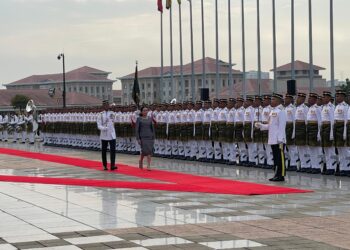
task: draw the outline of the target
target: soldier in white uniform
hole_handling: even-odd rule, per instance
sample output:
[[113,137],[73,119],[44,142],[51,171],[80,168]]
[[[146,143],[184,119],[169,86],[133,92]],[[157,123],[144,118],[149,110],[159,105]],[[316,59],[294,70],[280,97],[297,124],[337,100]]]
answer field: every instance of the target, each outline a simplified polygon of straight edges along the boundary
[[211,137],[211,121],[213,110],[211,107],[211,102],[209,101],[205,101],[204,105],[203,124],[203,139],[205,142],[205,148],[206,156],[205,161],[210,162],[213,160],[214,152]]
[[285,97],[285,107],[287,123],[286,126],[286,158],[287,164],[286,164],[288,172],[289,171],[296,171],[297,169],[298,152],[295,143],[294,138],[295,140],[295,116],[296,108],[293,103],[294,99],[292,95],[286,94]]
[[1,141],[7,142],[8,140],[8,133],[7,129],[8,121],[8,116],[7,114],[3,114],[3,116],[1,116],[0,125],[1,127],[2,125],[2,129],[0,131],[0,137]]
[[310,167],[311,169],[311,164],[310,155],[308,154],[307,139],[307,116],[309,108],[308,107],[305,103],[306,94],[304,93],[299,92],[298,97],[296,103],[297,104],[295,116],[295,145],[297,146],[299,161],[298,172],[306,172]]
[[[264,158],[261,155],[264,149],[263,144],[263,139],[261,131],[253,126],[253,143],[252,143],[254,151],[253,152],[253,156],[255,160],[255,166],[258,167],[263,167],[260,163],[260,158]],[[262,105],[262,97],[258,95],[257,94],[254,98],[253,109],[254,107],[254,122],[261,122],[262,120],[262,113],[263,109],[261,105]]]
[[[272,150],[270,145],[268,145],[268,131],[261,131],[262,135],[262,139],[263,147],[264,151],[260,153],[259,160],[261,165],[263,165],[263,168],[268,169],[272,169],[273,167],[273,157]],[[268,124],[270,114],[271,110],[271,104],[270,106],[271,100],[271,96],[269,95],[265,95],[263,101],[263,107],[261,121],[264,124]]]
[[196,112],[194,109],[194,103],[192,102],[188,102],[188,106],[187,107],[188,111],[187,116],[187,121],[189,132],[188,145],[187,143],[188,149],[187,147],[187,152],[191,161],[196,159],[197,151],[196,147],[195,134],[194,135],[195,129],[195,118]]
[[176,139],[176,116],[177,112],[175,109],[175,104],[171,104],[169,107],[169,111],[167,124],[168,136],[168,140],[167,144],[168,150],[171,150],[171,154],[173,158],[177,158],[178,156],[178,143]]
[[346,176],[350,176],[350,152],[348,152],[348,148],[346,147],[347,135],[347,127],[350,124],[347,124],[348,116],[349,105],[345,101],[346,95],[345,91],[339,90],[336,93],[336,101],[337,105],[335,109],[334,116],[334,144],[338,151],[339,169],[340,171],[335,175]]
[[206,155],[205,142],[203,139],[203,127],[204,111],[202,108],[202,101],[197,101],[195,107],[195,121],[194,119],[195,125],[195,129],[194,133],[195,135],[195,139],[196,155],[196,159],[200,161],[204,161],[202,160],[206,158]]
[[245,99],[241,98],[237,98],[236,106],[235,121],[235,132],[234,137],[235,135],[235,141],[237,142],[239,158],[239,162],[241,165],[245,164],[248,158],[248,153],[245,141],[244,140],[243,130],[244,128],[244,119],[245,109],[243,105]]
[[100,131],[100,136],[102,147],[102,161],[104,169],[104,170],[108,170],[107,163],[107,148],[109,144],[110,152],[110,168],[112,171],[118,168],[115,164],[115,143],[116,135],[114,127],[114,112],[110,111],[109,103],[108,100],[104,100],[103,103],[103,107],[104,111],[100,113],[100,114],[97,120],[97,124],[98,128]]
[[244,165],[252,167],[252,166],[256,166],[256,145],[253,140],[254,140],[253,136],[254,122],[255,111],[252,105],[253,105],[253,97],[247,97],[245,103],[244,124],[244,140],[247,146],[248,152],[248,160]]
[[226,134],[225,143],[223,143],[223,151],[224,157],[223,155],[224,160],[227,160],[228,165],[235,165],[237,160],[237,148],[234,135],[235,127],[235,120],[236,108],[235,110],[236,99],[232,98],[229,98],[227,107],[226,126]]
[[308,173],[317,174],[321,173],[321,168],[323,164],[323,159],[319,156],[323,155],[322,151],[321,142],[321,112],[320,108],[317,104],[318,95],[314,93],[309,93],[309,104],[310,106],[307,115],[307,134],[308,152],[310,156],[311,164],[311,169],[307,170]]
[[33,112],[29,112],[25,118],[25,122],[27,123],[27,133],[28,139],[30,144],[34,144],[34,128],[33,124],[34,120],[32,113]]
[[214,141],[214,149],[215,155],[214,157],[216,162],[221,163],[219,162],[227,163],[228,161],[227,152],[225,155],[224,151],[228,152],[224,146],[226,139],[226,133],[227,127],[226,129],[227,117],[228,110],[227,105],[227,100],[225,99],[221,99],[217,117],[216,118],[214,114],[214,119],[217,119],[217,141]]
[[18,128],[20,132],[18,133],[17,134],[17,140],[21,139],[21,142],[24,144],[26,140],[26,134],[25,123],[24,116],[23,114],[19,114],[18,118],[17,127]]
[[283,96],[278,94],[273,94],[271,102],[272,110],[271,108],[269,123],[267,124],[263,124],[260,122],[256,123],[256,127],[262,130],[269,130],[268,137],[268,144],[271,145],[273,152],[274,164],[276,168],[274,177],[268,180],[273,181],[285,181],[285,172],[286,174],[285,165],[284,152],[284,148],[286,141],[285,134],[286,118],[286,114],[282,105]]
[[328,91],[323,91],[323,105],[321,115],[321,123],[322,121],[321,130],[321,139],[322,145],[324,152],[324,161],[326,169],[322,172],[325,174],[335,174],[336,167],[338,162],[337,159],[334,144],[333,146],[334,138],[334,113],[335,109],[333,104],[331,102],[332,93]]

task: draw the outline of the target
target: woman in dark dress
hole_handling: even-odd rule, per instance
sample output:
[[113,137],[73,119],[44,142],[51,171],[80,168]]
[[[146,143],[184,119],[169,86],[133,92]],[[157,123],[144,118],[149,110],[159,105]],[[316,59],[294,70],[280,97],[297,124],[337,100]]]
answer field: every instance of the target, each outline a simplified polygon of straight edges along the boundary
[[141,151],[139,163],[139,168],[142,169],[143,167],[143,160],[146,155],[147,159],[147,170],[150,170],[151,158],[153,151],[155,132],[154,126],[152,118],[147,116],[148,112],[148,110],[146,107],[142,107],[141,110],[140,117],[137,118],[135,132],[136,130],[136,138],[141,147]]

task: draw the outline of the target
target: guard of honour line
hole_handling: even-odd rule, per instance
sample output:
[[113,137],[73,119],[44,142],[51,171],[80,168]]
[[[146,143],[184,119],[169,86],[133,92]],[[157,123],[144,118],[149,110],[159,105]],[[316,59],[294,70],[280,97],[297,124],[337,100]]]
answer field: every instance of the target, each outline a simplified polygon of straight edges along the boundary
[[[102,107],[90,108],[70,108],[39,111],[36,120],[32,111],[25,113],[0,113],[0,141],[6,142],[35,144],[35,135],[39,136],[44,145],[94,150],[102,150],[103,167],[107,168],[106,152],[108,148],[111,153],[111,170],[116,169],[114,152],[139,155],[142,150],[139,168],[143,167],[143,157],[147,155],[147,169],[150,169],[150,149],[153,145],[153,155],[158,157],[261,168],[275,169],[275,177],[270,181],[284,181],[286,170],[316,174],[350,176],[350,111],[345,91],[338,90],[334,99],[331,92],[324,91],[322,97],[315,93],[299,93],[296,97],[287,94],[284,96],[277,94],[261,96],[250,96],[244,98],[217,99],[206,101],[147,105],[141,117],[136,105],[124,106],[109,105],[106,101]],[[39,127],[35,132],[35,120]],[[140,127],[146,129],[140,133]]]

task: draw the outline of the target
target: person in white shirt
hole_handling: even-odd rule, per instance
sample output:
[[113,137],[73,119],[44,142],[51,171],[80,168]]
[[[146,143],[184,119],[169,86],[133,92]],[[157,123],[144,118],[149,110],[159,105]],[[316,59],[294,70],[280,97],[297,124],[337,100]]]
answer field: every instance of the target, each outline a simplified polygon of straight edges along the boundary
[[[273,157],[272,150],[270,145],[268,145],[268,131],[261,131],[262,133],[263,152],[260,153],[260,164],[262,164],[264,169],[272,169],[273,167]],[[262,103],[263,107],[261,118],[262,123],[264,124],[268,124],[271,108],[271,104],[270,106],[271,100],[271,95],[265,95]]]
[[5,142],[9,141],[8,140],[8,133],[7,129],[8,121],[8,115],[6,114],[4,114],[1,119],[0,125],[3,127],[2,132],[0,131],[1,136],[1,140]]
[[34,117],[33,119],[32,111],[31,111],[26,115],[28,116],[24,117],[25,120],[27,124],[27,133],[30,144],[34,144]]
[[294,103],[294,100],[293,95],[287,94],[285,96],[285,107],[287,123],[286,128],[286,153],[287,167],[288,171],[295,171],[297,170],[297,166],[298,154],[297,148],[295,145],[295,118],[296,108],[293,103]]
[[245,108],[243,107],[244,99],[240,97],[238,98],[237,99],[235,109],[236,107],[235,120],[235,129],[234,134],[235,142],[237,142],[238,149],[237,149],[239,157],[239,163],[241,164],[246,163],[248,155],[246,144],[244,140],[243,132],[244,128],[244,120]]
[[334,144],[338,151],[339,173],[335,173],[335,175],[346,176],[350,176],[350,152],[348,152],[348,148],[346,147],[347,133],[347,128],[350,124],[347,124],[348,116],[349,105],[345,101],[346,95],[345,91],[339,90],[336,93],[336,99],[337,105],[335,109],[334,116]]
[[104,100],[103,103],[103,107],[104,111],[100,113],[100,114],[97,120],[97,124],[98,128],[100,131],[100,136],[102,147],[102,161],[104,169],[104,170],[108,170],[107,165],[107,148],[109,144],[110,152],[110,164],[111,168],[109,169],[114,170],[118,168],[115,164],[115,155],[116,135],[114,125],[114,120],[115,120],[114,116],[114,112],[110,111],[110,108],[108,100]]
[[286,174],[285,166],[284,149],[286,141],[286,133],[285,129],[286,125],[286,114],[283,106],[282,105],[283,96],[275,93],[272,97],[271,102],[271,106],[272,106],[271,110],[268,124],[264,124],[260,122],[255,123],[255,126],[261,130],[268,130],[268,144],[271,145],[273,153],[274,163],[276,168],[275,172],[275,176],[268,180],[273,181],[285,181],[285,172]]

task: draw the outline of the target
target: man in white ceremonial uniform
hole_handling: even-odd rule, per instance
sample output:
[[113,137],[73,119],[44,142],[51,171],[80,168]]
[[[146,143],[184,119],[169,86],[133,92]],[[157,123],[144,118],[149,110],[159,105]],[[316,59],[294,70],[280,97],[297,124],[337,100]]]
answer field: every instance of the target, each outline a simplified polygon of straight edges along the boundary
[[24,116],[23,114],[19,114],[18,118],[17,127],[17,128],[20,127],[19,131],[21,131],[17,133],[17,140],[21,139],[21,142],[24,144],[26,140],[26,134],[25,121]]
[[196,144],[194,136],[195,136],[194,131],[195,133],[195,115],[196,113],[194,109],[194,103],[190,101],[188,104],[187,108],[188,110],[187,117],[188,131],[189,129],[188,136],[189,136],[187,144],[186,153],[190,160],[195,160],[197,152],[195,146]]
[[170,144],[170,148],[172,157],[175,158],[178,156],[178,146],[176,138],[176,131],[175,133],[176,125],[176,116],[177,112],[175,109],[175,104],[171,104],[169,107],[168,124],[167,122],[168,134],[168,138],[167,138],[169,142],[166,144]]
[[183,108],[182,104],[180,103],[177,104],[178,108],[176,116],[176,129],[180,128],[179,129],[179,133],[177,133],[178,150],[179,158],[181,159],[185,159],[185,152],[186,136],[186,132],[187,114],[186,107]]
[[298,156],[299,158],[297,166],[297,172],[305,172],[311,168],[311,163],[310,156],[308,152],[307,139],[307,115],[310,108],[305,104],[306,94],[299,92],[297,96],[296,105],[297,105],[295,115],[295,145],[297,146]]
[[[268,169],[272,169],[273,167],[273,156],[271,147],[268,143],[268,131],[263,130],[265,131],[261,131],[262,135],[263,150],[260,154],[259,159],[259,164],[263,165],[263,168]],[[264,124],[268,124],[269,119],[271,110],[271,104],[270,106],[271,100],[271,96],[269,95],[265,95],[263,99],[263,104],[262,102],[263,108],[261,118],[261,122]]]
[[286,93],[285,98],[285,107],[287,123],[286,126],[286,160],[287,162],[286,166],[288,171],[296,171],[297,169],[298,152],[295,143],[295,118],[296,108],[293,103],[294,103],[294,99],[292,95]]
[[256,145],[253,140],[254,140],[253,136],[254,122],[255,111],[253,107],[253,97],[247,97],[245,102],[244,125],[244,140],[247,146],[248,152],[248,158],[247,162],[245,162],[244,166],[256,166],[256,159],[255,155],[256,151]]
[[155,152],[155,156],[161,156],[161,120],[163,111],[161,109],[161,105],[158,105],[157,108],[157,112],[155,117],[156,125],[156,135],[154,147]]
[[203,161],[206,157],[206,153],[205,142],[203,139],[203,127],[204,111],[202,108],[202,101],[197,101],[195,107],[195,119],[194,117],[195,127],[194,131],[195,137],[195,146],[196,156],[196,160]]
[[32,112],[33,111],[29,112],[28,113],[26,117],[25,116],[25,121],[27,124],[27,133],[28,139],[30,144],[34,144],[34,118]]
[[209,101],[205,101],[204,105],[203,124],[203,139],[205,142],[205,146],[206,156],[205,161],[210,162],[213,160],[214,152],[211,137],[211,122],[213,110],[211,107],[211,102]]
[[272,108],[271,109],[270,116],[268,124],[264,124],[260,122],[254,124],[256,127],[262,130],[268,130],[268,144],[272,147],[274,162],[275,170],[275,174],[273,178],[269,179],[271,181],[284,181],[286,172],[285,165],[284,152],[284,148],[286,141],[285,129],[286,123],[286,114],[284,108],[282,104],[283,96],[279,94],[273,94],[272,98],[271,103]]
[[326,169],[322,170],[324,174],[335,174],[336,169],[338,161],[335,150],[334,143],[334,114],[335,108],[333,104],[331,103],[332,93],[328,91],[323,91],[323,104],[321,114],[321,123],[322,121],[321,130],[321,139],[322,145],[324,152],[324,161]]
[[0,131],[0,137],[1,141],[7,142],[8,140],[8,133],[7,129],[8,121],[8,116],[7,114],[3,114],[3,116],[1,116],[0,125],[1,127],[2,125],[2,129]]
[[349,105],[345,101],[346,95],[345,91],[339,90],[336,93],[336,102],[337,104],[335,108],[334,115],[334,144],[338,151],[339,171],[336,175],[345,176],[350,176],[350,152],[346,146],[347,138],[347,128],[350,124],[347,124],[347,120],[350,119],[348,116]]
[[100,131],[100,136],[102,147],[102,161],[104,169],[104,170],[108,170],[107,163],[107,148],[109,144],[110,152],[110,168],[112,171],[118,168],[115,164],[115,145],[116,135],[114,125],[114,112],[111,111],[110,108],[108,100],[104,100],[103,103],[103,108],[105,110],[101,112],[97,120],[97,124],[98,128]]
[[[163,111],[161,117],[161,121],[160,123],[164,125],[164,126],[161,132],[162,139],[161,140],[161,154],[164,158],[164,156],[168,157],[171,156],[171,146],[169,149],[169,143],[167,139],[168,133],[168,126],[167,128],[168,121],[169,111],[168,113],[167,106],[169,105],[164,104],[163,107]],[[167,146],[168,144],[168,148]]]
[[226,139],[226,126],[228,109],[227,108],[227,100],[225,99],[220,99],[219,106],[216,113],[214,109],[213,121],[214,120],[216,119],[217,133],[216,137],[214,141],[214,156],[215,162],[222,163],[227,163],[228,159],[227,158],[227,154],[224,155],[226,156],[224,159],[223,150],[223,144],[225,143]]
[[[255,166],[259,167],[263,167],[264,166],[260,164],[260,159],[264,157],[260,154],[262,154],[264,150],[263,143],[263,139],[261,131],[253,126],[253,147],[254,149],[253,154],[255,165]],[[258,95],[257,94],[254,98],[253,109],[254,107],[254,123],[257,122],[261,122],[262,120],[262,110],[263,112],[262,103],[262,97]]]
[[242,165],[246,163],[248,158],[248,153],[244,139],[243,131],[244,129],[244,119],[245,109],[243,105],[245,99],[241,98],[237,98],[236,106],[235,121],[235,132],[234,137],[235,135],[235,141],[237,142],[239,157],[239,163]]
[[224,160],[227,160],[228,165],[234,165],[236,164],[237,156],[237,149],[234,136],[234,132],[235,128],[234,129],[235,117],[236,110],[235,108],[236,100],[233,98],[229,98],[227,107],[226,124],[226,136],[225,141],[223,144],[223,156]]
[[308,152],[310,156],[311,164],[311,169],[308,169],[306,172],[314,174],[318,174],[321,173],[321,169],[323,162],[322,156],[323,154],[321,144],[321,112],[320,108],[317,104],[317,100],[318,96],[316,93],[309,93],[309,99],[308,101],[310,106],[307,115],[307,136]]

